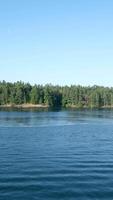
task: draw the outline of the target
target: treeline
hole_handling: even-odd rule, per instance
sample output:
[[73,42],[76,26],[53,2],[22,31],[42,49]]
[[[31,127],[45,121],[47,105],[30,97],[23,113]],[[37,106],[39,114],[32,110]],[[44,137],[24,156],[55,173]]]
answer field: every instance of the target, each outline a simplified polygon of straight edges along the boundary
[[46,86],[40,85],[35,85],[33,86],[28,83],[19,82],[13,83],[11,83],[3,81],[4,82],[0,82],[0,105],[5,105],[9,104],[11,105],[32,104],[36,104],[47,105],[53,107],[60,107],[58,106],[67,107],[93,107],[97,108],[102,107],[112,107],[113,105],[113,88],[104,87],[96,86],[89,87],[77,86],[73,85],[69,87],[70,86],[54,86],[50,84],[44,85]]

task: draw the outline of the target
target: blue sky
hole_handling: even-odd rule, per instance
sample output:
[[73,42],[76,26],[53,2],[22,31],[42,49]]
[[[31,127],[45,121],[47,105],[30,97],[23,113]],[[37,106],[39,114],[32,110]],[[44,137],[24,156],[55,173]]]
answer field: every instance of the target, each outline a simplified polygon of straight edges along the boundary
[[17,1],[13,0],[5,0],[0,2],[0,80],[12,81],[13,82],[19,80],[32,83],[44,84],[48,83],[64,85],[76,84],[89,85],[97,84],[98,85],[113,86],[113,0],[97,0],[93,1],[89,0],[55,0],[57,1],[49,0],[21,0]]

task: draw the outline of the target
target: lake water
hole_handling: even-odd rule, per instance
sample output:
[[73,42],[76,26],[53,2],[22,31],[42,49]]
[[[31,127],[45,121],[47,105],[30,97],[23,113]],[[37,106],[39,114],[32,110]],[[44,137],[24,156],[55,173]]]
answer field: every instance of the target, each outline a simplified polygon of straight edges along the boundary
[[113,200],[113,111],[107,110],[95,111],[89,111],[85,110],[81,111],[66,111],[68,110],[60,111],[1,111],[0,112],[0,200],[76,200]]

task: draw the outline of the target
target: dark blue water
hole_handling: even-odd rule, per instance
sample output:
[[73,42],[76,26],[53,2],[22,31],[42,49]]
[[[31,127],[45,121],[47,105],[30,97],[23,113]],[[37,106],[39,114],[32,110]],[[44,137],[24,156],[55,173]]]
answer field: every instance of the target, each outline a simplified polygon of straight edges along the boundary
[[113,111],[106,110],[98,111],[87,111],[70,111],[42,112],[24,111],[20,112],[14,111],[1,111],[0,114],[0,200],[68,200],[93,200],[113,200]]

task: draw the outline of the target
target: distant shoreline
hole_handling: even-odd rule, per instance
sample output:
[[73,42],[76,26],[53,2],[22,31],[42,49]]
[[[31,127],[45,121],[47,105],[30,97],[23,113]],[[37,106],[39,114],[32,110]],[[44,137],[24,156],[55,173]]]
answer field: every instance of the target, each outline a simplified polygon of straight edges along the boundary
[[48,105],[38,104],[19,104],[21,105],[15,104],[8,104],[4,105],[0,105],[0,108],[49,108],[49,106]]
[[30,85],[29,83],[19,82],[13,83],[2,81],[4,82],[0,82],[0,108],[9,109],[7,108],[27,109],[31,108],[35,109],[42,108],[60,108],[81,109],[100,109],[113,108],[113,87],[110,88],[101,86],[97,86],[95,85],[91,87],[76,85],[65,86],[51,85],[53,84],[40,85],[34,84],[36,85]]
[[[4,105],[0,105],[0,108],[7,108],[5,109],[10,108],[15,108],[22,109],[26,109],[35,108],[33,109],[38,108],[51,108],[51,106],[43,104],[6,104]],[[113,106],[108,106],[110,105],[106,106],[94,107],[95,106],[89,107],[91,106],[83,106],[81,107],[80,105],[80,107],[76,105],[69,105],[65,107],[60,106],[62,107],[60,108],[73,109],[113,109]]]

